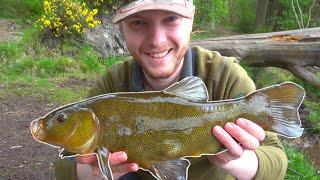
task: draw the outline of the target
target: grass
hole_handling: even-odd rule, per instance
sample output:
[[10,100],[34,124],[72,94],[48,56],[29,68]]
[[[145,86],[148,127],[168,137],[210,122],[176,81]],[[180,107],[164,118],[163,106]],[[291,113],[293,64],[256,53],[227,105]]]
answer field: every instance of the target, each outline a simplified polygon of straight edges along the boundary
[[12,19],[16,21],[15,22],[19,23],[20,22],[21,23],[34,20],[39,17],[42,13],[42,0],[2,0],[0,4],[0,18]]
[[292,180],[298,180],[302,179],[309,180],[319,180],[320,178],[320,177],[317,173],[315,168],[309,163],[306,156],[302,153],[297,150],[290,147],[286,147],[285,150],[286,154],[288,158],[288,168],[285,179]]
[[117,61],[125,59],[122,57],[117,57],[101,58],[90,46],[76,42],[67,42],[55,48],[47,48],[42,45],[36,29],[32,28],[24,29],[25,33],[21,41],[8,43],[0,43],[0,82],[5,88],[0,91],[0,96],[35,96],[38,98],[51,102],[58,102],[61,104],[69,103],[73,101],[77,101],[86,97],[87,91],[91,88],[84,85],[77,87],[61,87],[61,84],[66,84],[69,78],[78,79],[85,79],[89,82],[93,82],[96,77],[105,72],[105,69]]
[[310,127],[307,127],[308,130],[315,133],[319,133],[320,135],[320,102],[316,102],[308,100],[303,101],[308,108],[309,109],[309,113],[307,119],[310,124]]

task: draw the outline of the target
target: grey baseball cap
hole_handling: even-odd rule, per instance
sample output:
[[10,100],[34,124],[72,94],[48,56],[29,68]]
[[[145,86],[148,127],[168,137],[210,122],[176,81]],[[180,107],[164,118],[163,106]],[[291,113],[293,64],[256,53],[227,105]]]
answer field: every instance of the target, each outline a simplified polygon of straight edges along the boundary
[[117,23],[122,20],[131,15],[142,11],[153,10],[163,10],[173,12],[178,14],[187,18],[192,18],[194,15],[195,11],[195,7],[192,0],[137,0],[130,3],[122,5],[118,5],[121,6],[117,8],[117,11],[115,16],[113,20],[113,23]]

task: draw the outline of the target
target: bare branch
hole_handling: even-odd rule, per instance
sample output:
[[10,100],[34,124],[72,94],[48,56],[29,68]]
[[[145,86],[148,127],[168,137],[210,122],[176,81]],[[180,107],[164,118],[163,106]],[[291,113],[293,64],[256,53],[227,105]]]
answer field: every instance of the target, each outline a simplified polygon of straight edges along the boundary
[[300,23],[299,18],[297,14],[295,9],[294,0],[291,0],[291,2],[292,8],[296,18],[298,24],[300,29],[302,29],[302,27]]
[[299,1],[297,0],[296,1],[297,5],[300,15],[301,22],[302,28],[305,28],[304,24],[303,15],[300,5]]
[[306,27],[307,29],[309,26],[310,22],[312,14],[311,15],[312,11],[313,7],[314,8],[316,1],[317,0],[314,0],[310,8],[309,7],[309,12],[308,17],[309,15],[308,20]]
[[314,86],[318,88],[320,88],[320,82],[319,78],[312,73],[310,72],[306,69],[300,66],[287,66],[286,69],[287,69],[293,74],[299,78],[300,78],[310,83]]

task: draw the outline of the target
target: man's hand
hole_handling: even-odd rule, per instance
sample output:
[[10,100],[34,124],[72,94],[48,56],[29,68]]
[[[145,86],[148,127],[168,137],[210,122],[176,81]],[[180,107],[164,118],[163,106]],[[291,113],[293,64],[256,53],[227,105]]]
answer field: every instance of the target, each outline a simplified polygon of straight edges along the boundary
[[[78,163],[77,168],[77,173],[78,179],[87,179],[91,177],[91,179],[100,179],[104,178],[99,168],[98,162],[96,156],[92,154],[93,155],[81,156],[77,156],[76,159]],[[117,152],[111,153],[111,154],[109,158],[109,162],[111,169],[112,170],[114,179],[117,179],[122,176],[129,172],[137,172],[138,170],[138,165],[135,163],[126,163],[127,159],[127,155],[125,152],[119,151],[121,152]]]
[[259,142],[264,140],[265,134],[264,130],[258,125],[246,119],[241,118],[236,121],[236,124],[230,122],[226,123],[224,127],[216,126],[211,130],[216,139],[222,143],[228,150],[228,151],[213,156],[209,156],[208,158],[210,162],[223,169],[238,179],[252,179],[256,174],[258,167],[258,159],[254,151],[259,147]]

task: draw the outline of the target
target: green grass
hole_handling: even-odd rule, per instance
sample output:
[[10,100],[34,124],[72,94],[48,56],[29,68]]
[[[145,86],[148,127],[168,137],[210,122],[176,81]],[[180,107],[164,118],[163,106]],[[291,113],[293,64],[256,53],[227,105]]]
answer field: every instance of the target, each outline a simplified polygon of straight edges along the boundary
[[285,151],[287,155],[288,159],[288,168],[287,173],[285,179],[292,180],[298,180],[302,179],[309,180],[319,180],[320,178],[320,177],[317,173],[315,168],[309,163],[306,156],[302,153],[297,150],[290,147],[286,147]]
[[[90,87],[64,87],[62,88],[59,84],[54,82],[50,82],[50,79],[46,78],[41,78],[30,76],[20,77],[15,77],[11,76],[12,80],[7,79],[7,81],[0,80],[3,84],[5,88],[0,91],[0,97],[5,97],[16,96],[21,97],[28,96],[32,96],[37,98],[40,100],[46,101],[52,103],[65,104],[83,99],[85,98]],[[66,80],[69,77],[65,77]]]
[[311,132],[320,133],[320,102],[314,102],[309,100],[305,100],[304,103],[308,108],[309,109],[309,113],[307,119],[310,125],[310,127],[305,127]]
[[18,21],[15,22],[24,22],[34,20],[42,14],[42,4],[43,0],[2,0],[0,4],[0,18],[13,19]]
[[38,31],[34,28],[27,28],[21,41],[8,43],[0,43],[0,82],[5,88],[0,91],[0,96],[4,97],[15,96],[33,96],[51,102],[57,102],[61,104],[69,103],[75,101],[85,98],[90,87],[79,86],[73,87],[61,87],[62,84],[70,78],[75,79],[85,79],[90,82],[93,82],[95,78],[105,72],[106,69],[114,63],[125,58],[123,57],[116,57],[102,58],[88,45],[77,42],[66,42],[54,48],[47,48],[42,45],[40,37],[38,39]]

